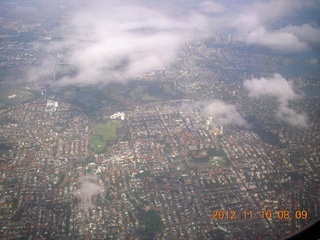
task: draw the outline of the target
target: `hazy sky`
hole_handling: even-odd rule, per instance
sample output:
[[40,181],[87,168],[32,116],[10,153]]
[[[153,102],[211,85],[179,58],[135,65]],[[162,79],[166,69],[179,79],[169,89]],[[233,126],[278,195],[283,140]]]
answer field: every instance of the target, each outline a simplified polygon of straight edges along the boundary
[[293,25],[289,22],[286,23],[287,25],[283,27],[276,27],[278,22],[283,21],[283,19],[293,17],[299,18],[301,14],[303,14],[302,10],[309,8],[319,8],[319,2],[313,1],[303,1],[297,0],[293,1],[287,0],[272,0],[268,1],[257,1],[252,4],[248,4],[240,13],[235,22],[235,27],[237,28],[239,36],[242,40],[250,44],[265,46],[276,51],[289,52],[298,52],[310,49],[311,48],[310,44],[320,44],[320,30],[315,22],[308,22],[301,25]]

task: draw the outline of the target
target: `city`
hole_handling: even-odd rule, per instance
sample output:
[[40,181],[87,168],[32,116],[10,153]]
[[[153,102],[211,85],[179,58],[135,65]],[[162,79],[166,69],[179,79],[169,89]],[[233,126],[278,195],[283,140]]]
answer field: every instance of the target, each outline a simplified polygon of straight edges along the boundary
[[[89,86],[73,85],[67,86],[56,84],[78,73],[73,65],[65,60],[70,53],[65,49],[54,53],[57,64],[36,81],[27,81],[24,76],[24,69],[42,66],[42,59],[53,56],[25,39],[34,29],[44,42],[60,37],[54,29],[60,16],[52,16],[41,24],[37,24],[45,15],[40,15],[22,24],[15,24],[11,18],[2,26],[23,34],[11,35],[1,28],[1,39],[9,39],[0,43],[0,72],[1,76],[0,109],[0,239],[280,239],[295,233],[320,217],[320,170],[319,149],[320,125],[319,76],[310,74],[287,76],[279,70],[279,66],[289,67],[301,62],[286,55],[275,55],[259,47],[249,47],[231,34],[221,34],[187,42],[180,48],[173,64],[136,75],[126,82],[111,82]],[[1,4],[2,10],[12,6]],[[256,85],[261,83],[263,91]],[[316,95],[310,89],[317,90]]]

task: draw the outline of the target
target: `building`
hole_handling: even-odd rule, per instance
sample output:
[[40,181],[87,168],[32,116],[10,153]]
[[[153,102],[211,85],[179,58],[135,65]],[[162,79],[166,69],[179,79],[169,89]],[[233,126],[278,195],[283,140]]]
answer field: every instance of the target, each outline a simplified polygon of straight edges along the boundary
[[58,105],[59,107],[58,101],[54,101],[50,99],[51,100],[48,100],[45,108],[45,112],[52,112],[50,113],[57,111]]
[[110,116],[111,119],[119,119],[124,120],[125,116],[125,113],[121,112],[118,112]]
[[204,149],[202,144],[200,144],[200,147],[193,145],[188,146],[188,148],[190,155],[192,158],[194,162],[209,162],[208,151],[205,147]]

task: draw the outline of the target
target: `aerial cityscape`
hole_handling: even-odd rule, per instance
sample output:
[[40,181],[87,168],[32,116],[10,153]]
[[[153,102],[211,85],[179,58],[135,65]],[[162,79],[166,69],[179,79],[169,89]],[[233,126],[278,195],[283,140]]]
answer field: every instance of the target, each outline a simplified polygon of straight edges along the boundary
[[183,0],[161,2],[136,0],[119,3],[112,1],[74,1],[0,0],[0,239],[227,239],[281,239],[291,236],[320,218],[320,34],[320,1],[284,0],[252,1],[205,1]]

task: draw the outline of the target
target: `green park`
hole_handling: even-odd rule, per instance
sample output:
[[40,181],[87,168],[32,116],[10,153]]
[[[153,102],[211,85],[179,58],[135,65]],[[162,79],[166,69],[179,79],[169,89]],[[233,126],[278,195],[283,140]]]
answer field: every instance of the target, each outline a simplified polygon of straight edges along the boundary
[[118,138],[117,129],[120,129],[124,127],[123,121],[119,120],[111,120],[104,123],[98,123],[93,126],[93,135],[92,137],[93,151],[98,154],[105,152],[105,150],[106,146],[110,145],[116,142]]

